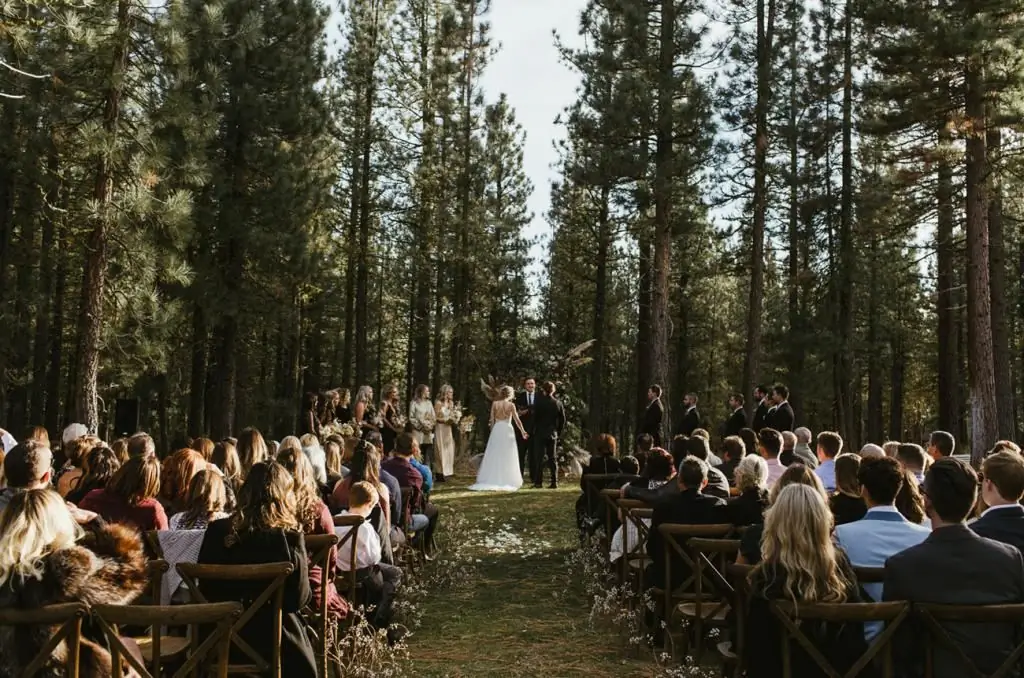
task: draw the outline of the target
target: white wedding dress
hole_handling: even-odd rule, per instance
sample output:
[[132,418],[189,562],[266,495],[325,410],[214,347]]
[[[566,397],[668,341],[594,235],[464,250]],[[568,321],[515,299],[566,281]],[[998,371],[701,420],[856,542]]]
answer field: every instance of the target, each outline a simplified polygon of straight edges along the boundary
[[476,483],[467,489],[474,491],[498,491],[513,492],[519,490],[523,483],[518,458],[518,448],[511,417],[515,416],[515,406],[511,403],[494,403],[493,410],[494,421],[483,458],[478,471]]

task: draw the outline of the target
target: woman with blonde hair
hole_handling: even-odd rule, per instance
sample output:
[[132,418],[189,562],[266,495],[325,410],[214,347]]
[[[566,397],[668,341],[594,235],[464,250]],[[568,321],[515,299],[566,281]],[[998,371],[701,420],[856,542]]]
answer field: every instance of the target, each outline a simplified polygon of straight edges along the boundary
[[435,453],[441,467],[441,478],[454,477],[455,445],[453,432],[461,413],[457,411],[453,396],[453,389],[451,385],[445,383],[439,390],[437,399],[435,403],[435,414],[434,445]]
[[225,439],[215,444],[210,460],[223,474],[224,480],[233,493],[237,493],[241,485],[242,479],[242,470],[237,448],[231,441]]
[[241,477],[243,481],[253,466],[268,459],[268,448],[264,438],[258,429],[249,427],[243,430],[239,435],[236,447],[241,464]]
[[[744,650],[748,678],[780,678],[783,674],[782,652],[780,647],[782,628],[770,609],[770,601],[786,601],[794,604],[862,602],[855,575],[845,554],[835,546],[831,536],[832,516],[827,504],[816,488],[800,484],[791,484],[782,490],[766,514],[762,547],[763,559],[749,574],[750,596],[747,623],[759,633],[749,634]],[[801,631],[810,636],[814,645],[840,673],[845,673],[866,651],[863,623],[801,623]],[[798,643],[790,641],[792,675],[813,678],[824,675],[821,669]]]
[[300,438],[301,449],[312,465],[317,484],[321,486],[327,484],[327,476],[325,451],[317,437],[307,433]]
[[491,430],[483,457],[478,471],[476,483],[467,489],[474,491],[517,491],[522,485],[522,473],[519,466],[518,455],[518,446],[513,427],[513,423],[525,441],[529,439],[514,403],[514,390],[509,386],[504,386],[499,389],[492,390],[488,389],[492,402],[490,418]]
[[861,456],[856,454],[845,453],[838,455],[835,459],[835,472],[836,490],[829,500],[829,504],[833,514],[835,525],[840,525],[860,520],[867,513],[867,507],[861,495],[861,490],[858,478]]
[[[85,534],[76,524],[59,494],[47,488],[17,492],[0,516],[0,609],[34,609],[55,604],[77,602],[92,605],[124,605],[133,601],[148,585],[146,559],[138,533],[132,528],[114,524],[93,524]],[[0,627],[0,676],[20,676],[26,669],[28,660],[39,652],[57,629],[40,627],[27,632],[9,627]],[[112,676],[112,662],[102,638],[92,635],[86,628],[80,651],[80,676],[91,678]],[[51,662],[36,674],[48,678],[63,675],[63,662],[68,649],[63,642],[51,652]]]
[[[768,498],[768,505],[772,506],[781,492],[790,485],[796,484],[808,486],[818,493],[827,506],[828,496],[820,479],[816,473],[803,464],[794,464],[786,469],[769,491]],[[764,523],[752,524],[743,534],[736,562],[740,564],[757,565],[761,560],[761,549]]]
[[731,498],[727,504],[727,513],[732,524],[738,526],[756,525],[763,522],[763,514],[769,503],[769,493],[767,488],[768,468],[765,459],[759,455],[746,455],[739,462],[734,471],[734,478],[738,496]]
[[356,395],[353,407],[353,419],[361,429],[377,430],[377,426],[373,424],[372,418],[373,416],[372,412],[374,393],[372,387],[365,385],[359,388]]
[[226,509],[229,501],[224,477],[216,469],[199,471],[192,479],[189,485],[183,509],[171,517],[169,523],[169,530],[204,530],[211,522],[228,517]]
[[205,461],[211,461],[213,452],[216,444],[210,439],[201,437],[199,438],[195,438],[191,443],[190,448],[202,454]]

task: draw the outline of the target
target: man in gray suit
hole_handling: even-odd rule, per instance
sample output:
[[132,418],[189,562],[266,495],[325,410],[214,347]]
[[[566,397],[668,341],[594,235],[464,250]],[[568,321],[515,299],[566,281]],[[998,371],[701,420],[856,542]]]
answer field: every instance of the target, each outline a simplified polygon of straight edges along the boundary
[[[985,605],[1024,603],[1024,559],[1018,549],[977,535],[964,524],[976,502],[978,477],[968,464],[947,456],[935,462],[928,471],[923,486],[926,512],[931,520],[933,532],[923,542],[890,557],[885,563],[884,600],[906,600],[917,603],[964,605]],[[989,675],[996,671],[1016,645],[1016,630],[1012,624],[943,622],[946,632],[982,673]],[[898,676],[922,675],[921,667],[927,630],[917,623],[905,623],[894,642],[894,654],[899,666]],[[935,645],[934,678],[959,678],[969,674],[955,654]]]

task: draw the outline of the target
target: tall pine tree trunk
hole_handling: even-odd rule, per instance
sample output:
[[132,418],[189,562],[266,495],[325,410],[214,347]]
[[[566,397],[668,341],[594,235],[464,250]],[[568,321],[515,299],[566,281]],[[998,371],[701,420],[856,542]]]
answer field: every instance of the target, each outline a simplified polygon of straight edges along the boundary
[[789,151],[788,178],[789,199],[788,212],[788,298],[789,334],[787,342],[788,350],[788,378],[791,389],[791,402],[798,410],[802,393],[804,353],[804,335],[800,301],[801,281],[800,253],[801,237],[799,226],[800,204],[798,195],[799,173],[799,147],[798,118],[800,103],[798,88],[799,77],[799,26],[803,16],[793,7],[798,3],[791,3],[790,11],[792,22],[790,31],[788,124],[787,128]]
[[861,429],[854,414],[854,393],[852,355],[852,346],[854,330],[853,285],[856,267],[853,228],[853,206],[852,91],[852,27],[853,19],[851,1],[846,0],[844,14],[842,132],[842,186],[840,202],[839,259],[839,334],[837,363],[838,367],[837,390],[841,429],[855,448],[859,450]]
[[198,437],[204,433],[205,407],[205,385],[207,377],[207,325],[204,311],[201,304],[198,300],[193,300],[192,321],[191,362],[188,419],[187,426],[188,434],[192,437]]
[[[352,155],[352,162],[350,186],[350,205],[348,221],[346,228],[346,243],[347,249],[345,283],[345,323],[342,348],[341,367],[341,383],[349,386],[354,385],[361,386],[363,382],[352,382],[355,327],[356,287],[356,272],[360,262],[358,242],[359,189],[361,182],[360,172],[362,164],[360,152],[354,144]],[[357,139],[361,138],[357,125],[354,135]]]
[[50,327],[54,289],[55,269],[54,258],[57,226],[56,221],[57,215],[51,207],[58,204],[59,182],[58,176],[59,158],[56,148],[51,148],[48,163],[46,179],[47,193],[46,203],[47,209],[43,215],[42,244],[40,255],[39,303],[36,309],[36,327],[33,351],[33,380],[30,410],[30,420],[34,425],[44,422],[47,398],[55,400],[59,398],[58,392],[47,391],[46,366],[50,348]]
[[893,440],[903,440],[904,389],[907,358],[902,334],[892,342],[892,351],[893,355],[891,371],[890,419],[889,430],[889,438]]
[[428,384],[430,376],[431,303],[431,283],[433,278],[432,259],[433,218],[431,208],[434,166],[433,168],[434,134],[436,123],[431,93],[431,77],[429,12],[424,11],[421,16],[419,40],[419,84],[421,91],[421,116],[422,134],[420,166],[418,173],[419,226],[416,235],[416,291],[412,321],[411,371],[416,384]]
[[640,218],[642,222],[638,228],[638,310],[637,333],[637,387],[636,391],[637,421],[641,421],[648,402],[647,397],[648,389],[653,383],[650,355],[651,336],[652,244],[649,233],[645,210],[640,210]]
[[937,278],[937,302],[938,342],[937,367],[939,416],[938,425],[940,429],[956,434],[959,428],[960,402],[958,330],[955,318],[954,223],[954,205],[953,170],[947,153],[951,142],[951,134],[944,120],[939,129],[937,159],[937,218],[936,222]]
[[[883,369],[881,352],[882,348],[879,338],[878,298],[880,293],[877,266],[871,266],[869,271],[868,338],[869,353],[868,358],[868,396],[866,424],[866,436],[868,441],[881,441],[883,432]],[[871,261],[878,261],[878,240],[876,235],[872,232],[870,245]]]
[[967,259],[968,364],[971,404],[971,455],[973,463],[978,464],[998,436],[998,415],[994,367],[989,259],[987,168],[985,132],[986,125],[985,110],[984,74],[980,58],[968,57],[966,72],[966,112],[969,124],[966,145],[966,179],[967,213],[966,227]]
[[361,385],[366,384],[369,377],[369,254],[371,223],[370,182],[371,160],[372,117],[375,85],[368,84],[363,106],[361,123],[364,135],[360,171],[359,202],[359,227],[357,257],[355,301],[355,383]]
[[588,428],[591,434],[595,435],[603,430],[605,383],[604,377],[605,373],[606,335],[608,264],[611,241],[611,227],[609,220],[610,190],[606,184],[601,189],[597,230],[597,255],[595,281],[595,294],[591,333],[595,341],[592,351],[593,360],[590,372],[590,383]]
[[[1000,178],[1001,169],[996,169],[990,176],[990,197],[988,209],[990,292],[992,323],[992,335],[996,399],[998,410],[998,434],[1000,438],[1014,439],[1016,435],[1014,396],[1007,307],[1006,260],[1003,214],[1002,184]],[[990,109],[988,117],[991,126],[986,133],[987,152],[991,167],[999,168],[1002,143],[1002,130],[995,121],[995,111]]]

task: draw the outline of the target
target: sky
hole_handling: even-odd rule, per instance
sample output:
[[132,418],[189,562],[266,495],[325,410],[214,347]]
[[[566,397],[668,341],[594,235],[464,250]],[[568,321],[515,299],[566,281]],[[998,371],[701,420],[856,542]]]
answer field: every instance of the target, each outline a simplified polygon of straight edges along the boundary
[[[524,156],[525,170],[535,188],[529,205],[534,217],[528,235],[545,237],[551,232],[545,218],[549,203],[551,182],[558,174],[552,167],[558,158],[553,143],[563,136],[563,128],[553,121],[574,99],[580,77],[561,62],[552,35],[554,29],[567,44],[575,44],[579,16],[587,0],[492,0],[489,15],[492,42],[500,45],[500,50],[485,70],[482,87],[488,101],[495,101],[500,93],[505,93],[526,133]],[[534,248],[534,261],[546,259],[546,245],[543,241]]]

